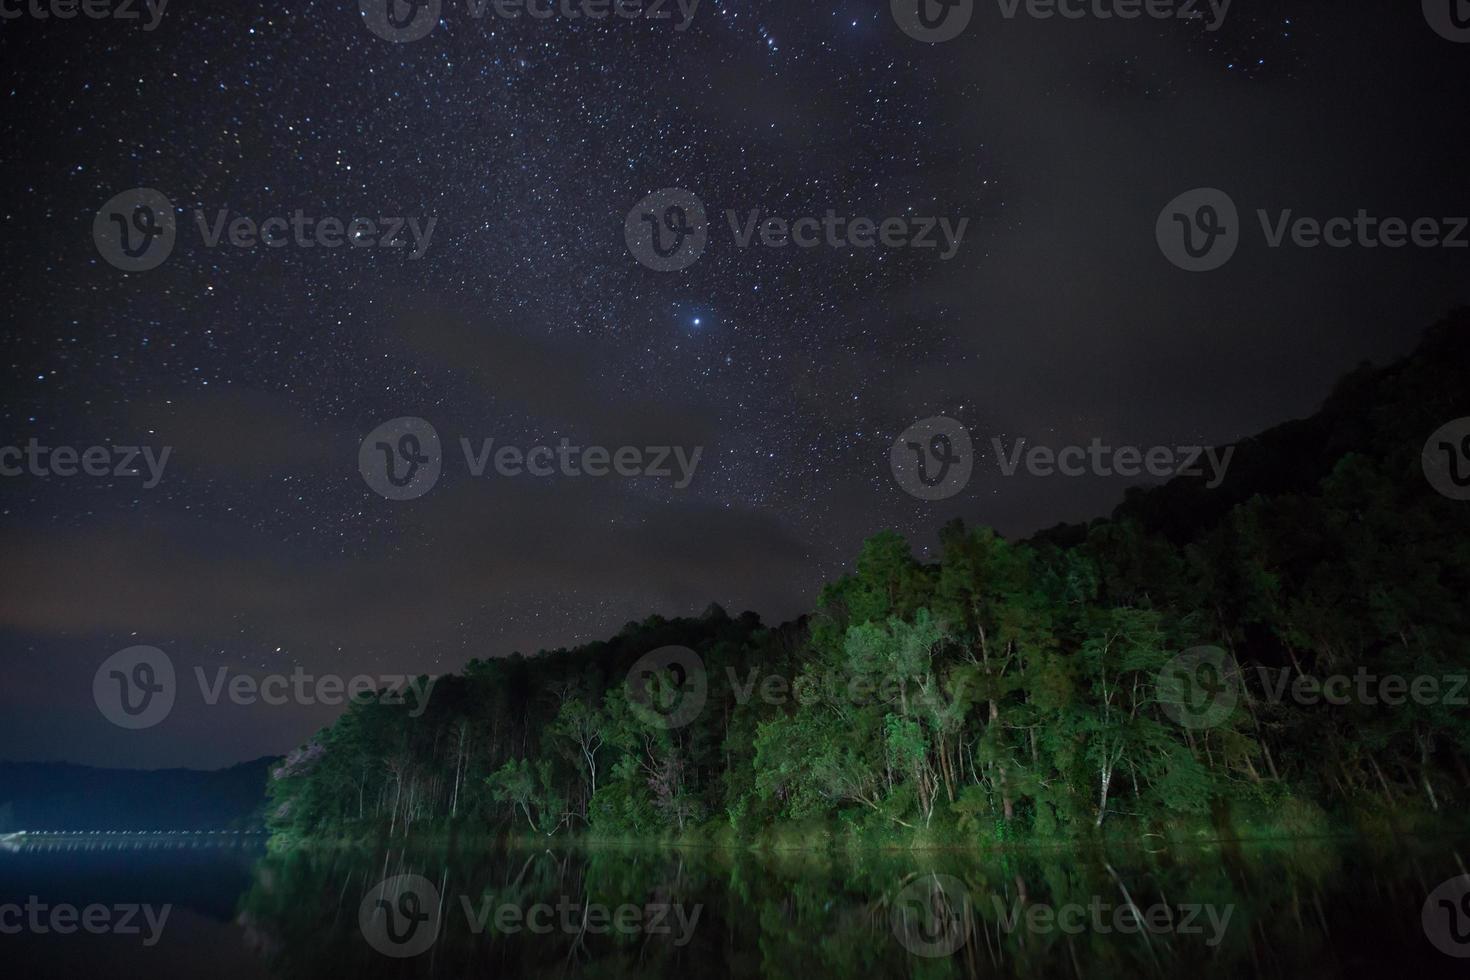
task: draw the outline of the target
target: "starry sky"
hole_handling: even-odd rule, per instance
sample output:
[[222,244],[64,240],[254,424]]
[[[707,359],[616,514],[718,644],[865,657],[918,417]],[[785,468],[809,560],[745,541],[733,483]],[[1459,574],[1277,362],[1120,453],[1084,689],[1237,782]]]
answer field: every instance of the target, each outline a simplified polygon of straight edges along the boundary
[[[1249,236],[1225,269],[1198,275],[1170,266],[1153,240],[1158,209],[1190,187],[1223,187],[1241,205],[1316,214],[1470,214],[1461,88],[1470,48],[1435,35],[1415,3],[1353,13],[1336,3],[1236,0],[1220,30],[1185,21],[1008,20],[984,2],[960,39],[923,45],[897,29],[886,0],[703,0],[686,32],[667,23],[474,20],[449,1],[425,39],[395,45],[365,29],[356,0],[211,3],[173,0],[155,31],[118,21],[0,20],[5,303],[0,341],[0,444],[172,446],[172,459],[156,489],[121,478],[0,477],[0,755],[121,766],[215,766],[291,748],[336,714],[323,706],[208,705],[186,696],[161,726],[120,734],[91,701],[92,671],[116,649],[151,643],[187,671],[452,672],[469,660],[590,641],[650,614],[697,615],[712,601],[777,622],[801,613],[875,530],[900,529],[922,553],[953,516],[1016,536],[1109,512],[1128,480],[1004,477],[982,466],[959,496],[929,503],[903,493],[887,468],[890,442],[917,419],[949,414],[988,440],[1220,445],[1314,410],[1343,371],[1404,354],[1430,321],[1470,297],[1465,252],[1270,249]],[[387,501],[366,486],[356,464],[363,436],[402,415],[430,419],[450,449],[460,435],[515,444],[702,445],[705,457],[687,491],[654,479],[476,479],[447,462],[441,482],[419,501]],[[723,213],[756,209],[778,215],[941,215],[970,220],[960,251],[736,248]],[[399,249],[204,248],[192,213],[436,217],[436,231],[421,260]],[[159,269],[129,276],[102,260],[91,233],[103,202],[134,187],[158,188],[178,209],[179,243]],[[669,186],[694,191],[711,214],[710,246],[692,267],[661,274],[634,261],[622,237],[630,207]]]

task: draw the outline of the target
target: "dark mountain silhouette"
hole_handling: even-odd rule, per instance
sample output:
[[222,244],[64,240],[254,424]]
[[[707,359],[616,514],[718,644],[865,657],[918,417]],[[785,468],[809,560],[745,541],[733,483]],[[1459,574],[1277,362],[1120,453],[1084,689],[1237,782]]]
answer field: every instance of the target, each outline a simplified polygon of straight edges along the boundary
[[1256,496],[1270,497],[1311,492],[1348,453],[1387,460],[1414,478],[1423,441],[1444,422],[1464,414],[1465,369],[1470,365],[1470,308],[1457,309],[1429,328],[1412,354],[1381,368],[1365,362],[1339,380],[1319,410],[1307,418],[1289,421],[1235,443],[1235,452],[1222,485],[1207,490],[1205,477],[1178,477],[1160,486],[1131,488],[1111,516],[1085,524],[1062,524],[1034,535],[1034,540],[1066,547],[1085,539],[1088,526],[1104,521],[1134,520],[1147,532],[1163,535],[1175,544],[1188,544],[1214,529],[1234,507]]
[[258,828],[269,767],[276,759],[265,757],[216,771],[180,769],[150,770],[105,769],[64,763],[0,763],[0,832],[19,830],[207,830]]

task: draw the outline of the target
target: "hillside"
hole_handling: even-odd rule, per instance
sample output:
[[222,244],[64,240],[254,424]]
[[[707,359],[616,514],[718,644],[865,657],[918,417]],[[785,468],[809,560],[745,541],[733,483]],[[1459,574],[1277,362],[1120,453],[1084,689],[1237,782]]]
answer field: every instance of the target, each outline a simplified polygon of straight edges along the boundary
[[[1470,718],[1462,701],[1470,657],[1470,505],[1441,495],[1427,481],[1419,457],[1429,433],[1470,412],[1470,316],[1460,311],[1431,328],[1414,354],[1384,368],[1361,367],[1337,384],[1318,413],[1243,441],[1225,485],[1212,492],[1190,478],[1132,493],[1111,517],[1010,543],[982,527],[946,526],[939,560],[921,564],[898,534],[880,532],[866,543],[850,574],[825,588],[808,617],[776,630],[714,608],[701,619],[634,623],[611,641],[527,658],[487,656],[439,684],[421,719],[388,705],[359,705],[293,756],[271,785],[273,828],[286,835],[440,832],[578,834],[624,839],[679,837],[939,840],[970,843],[1112,834],[1230,836],[1251,830],[1306,835],[1343,827],[1402,828],[1449,819],[1470,803]],[[651,667],[639,658],[672,644],[686,650]]]

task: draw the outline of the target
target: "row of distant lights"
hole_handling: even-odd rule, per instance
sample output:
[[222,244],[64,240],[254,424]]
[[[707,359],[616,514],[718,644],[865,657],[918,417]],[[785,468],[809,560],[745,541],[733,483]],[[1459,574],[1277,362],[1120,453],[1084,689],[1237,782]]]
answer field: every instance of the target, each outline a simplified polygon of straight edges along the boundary
[[238,836],[243,835],[262,835],[266,830],[16,830],[16,835],[24,837],[104,837],[136,835],[142,837],[160,837],[167,836],[176,837],[210,835]]

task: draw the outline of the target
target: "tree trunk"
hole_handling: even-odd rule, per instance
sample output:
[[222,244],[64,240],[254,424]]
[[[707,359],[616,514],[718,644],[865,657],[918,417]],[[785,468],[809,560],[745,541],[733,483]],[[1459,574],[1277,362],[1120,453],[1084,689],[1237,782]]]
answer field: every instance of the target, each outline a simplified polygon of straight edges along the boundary
[[1113,773],[1111,764],[1102,766],[1101,773],[1101,783],[1099,809],[1095,827],[1100,829],[1106,816],[1110,785]]

